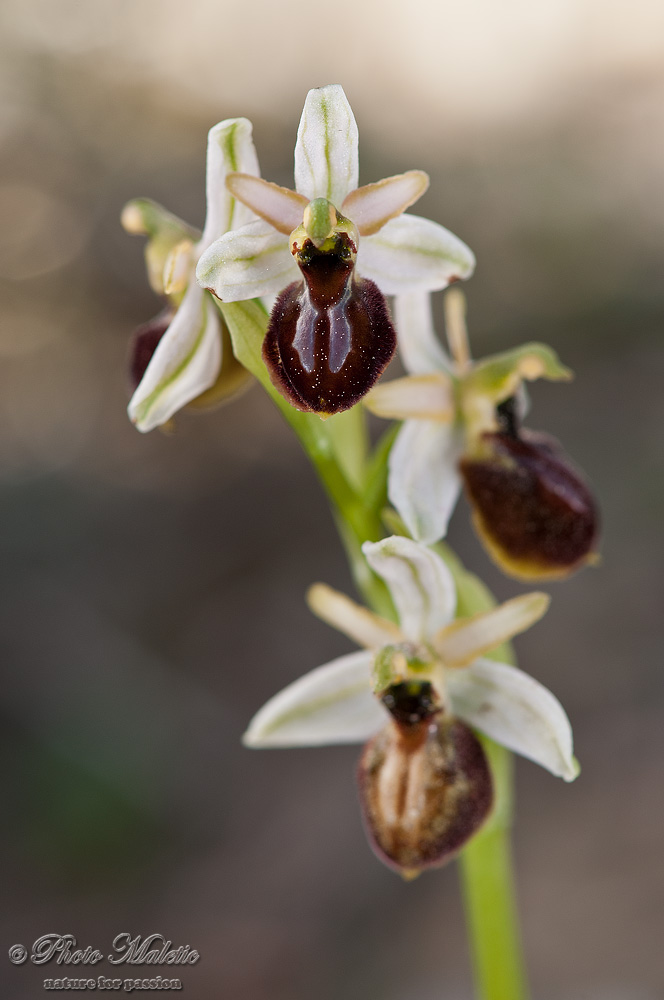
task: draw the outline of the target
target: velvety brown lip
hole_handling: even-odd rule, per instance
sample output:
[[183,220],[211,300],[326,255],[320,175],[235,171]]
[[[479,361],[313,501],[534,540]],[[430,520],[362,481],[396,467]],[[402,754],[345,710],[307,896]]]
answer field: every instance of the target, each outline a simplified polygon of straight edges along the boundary
[[490,552],[503,568],[517,576],[529,578],[566,575],[586,563],[596,548],[599,531],[599,514],[592,492],[555,440],[532,432],[508,430],[483,435],[481,456],[462,458],[460,466],[467,494],[474,510],[476,525]]
[[338,248],[331,252],[318,252],[310,243],[296,257],[304,280],[292,283],[281,293],[274,306],[263,346],[263,357],[274,385],[297,409],[321,413],[334,413],[350,408],[369,391],[386,367],[396,349],[396,336],[383,295],[371,280],[356,277],[345,239],[341,236]]

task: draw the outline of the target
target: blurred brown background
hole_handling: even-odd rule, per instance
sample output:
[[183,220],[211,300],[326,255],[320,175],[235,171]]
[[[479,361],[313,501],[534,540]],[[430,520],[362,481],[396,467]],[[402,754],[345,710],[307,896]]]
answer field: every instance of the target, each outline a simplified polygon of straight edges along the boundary
[[[201,962],[182,971],[185,995],[198,1000],[245,997],[255,1000],[469,1000],[472,993],[455,866],[405,885],[373,859],[362,833],[353,778],[356,748],[251,752],[238,743],[247,721],[268,696],[306,670],[351,647],[308,614],[301,597],[315,578],[349,589],[348,575],[322,495],[298,448],[257,387],[234,405],[205,417],[181,416],[174,436],[138,434],[127,422],[126,349],[131,330],[159,310],[144,278],[142,241],[122,233],[117,216],[129,196],[149,194],[194,224],[203,223],[205,132],[216,120],[242,114],[252,118],[264,176],[289,185],[297,121],[308,87],[342,82],[359,121],[362,183],[416,166],[431,173],[432,186],[418,208],[464,238],[478,254],[478,271],[466,291],[476,354],[532,339],[548,340],[578,375],[572,386],[535,386],[529,424],[557,435],[592,479],[603,503],[603,565],[551,590],[555,601],[544,622],[517,643],[521,664],[558,694],[573,720],[583,774],[571,787],[520,761],[516,850],[527,951],[537,1000],[653,1000],[664,997],[663,757],[664,679],[661,654],[664,353],[661,336],[664,205],[664,7],[649,0],[621,3],[573,0],[437,3],[420,0],[332,5],[156,0],[3,0],[0,51],[0,608],[4,882],[2,997],[23,1000],[42,995],[42,979],[58,967],[10,966],[6,949],[50,932],[70,933],[107,953],[116,933],[159,933],[201,952]],[[452,521],[451,541],[503,598],[523,589],[497,575],[470,533],[463,503]]]

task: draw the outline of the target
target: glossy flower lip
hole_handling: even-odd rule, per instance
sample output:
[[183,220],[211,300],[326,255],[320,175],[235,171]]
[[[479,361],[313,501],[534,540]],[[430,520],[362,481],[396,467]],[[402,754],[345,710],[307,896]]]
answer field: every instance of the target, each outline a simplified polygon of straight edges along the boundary
[[354,276],[357,232],[336,231],[330,239],[325,233],[332,217],[337,221],[336,212],[326,210],[328,202],[321,204],[320,249],[308,235],[299,249],[300,226],[290,238],[304,280],[289,284],[275,302],[264,341],[262,354],[273,385],[295,408],[323,416],[349,409],[374,385],[391,359],[396,348],[396,335],[384,297],[373,281]]
[[[218,384],[224,373],[223,350],[224,335],[221,317],[211,298],[195,281],[195,267],[200,255],[215,239],[235,226],[243,226],[255,216],[225,188],[225,178],[230,171],[241,169],[249,175],[258,175],[259,167],[252,139],[252,125],[246,118],[224,120],[212,128],[208,135],[206,179],[207,195],[207,216],[202,235],[153,203],[140,199],[129,203],[123,211],[122,220],[127,231],[149,235],[146,256],[151,283],[156,291],[169,297],[176,308],[169,325],[159,340],[128,406],[128,415],[139,431],[146,432],[167,422],[175,412],[213,388],[218,397],[223,397],[226,389]],[[233,369],[233,384],[228,391],[235,392],[239,383],[235,365]]]
[[474,525],[490,556],[504,572],[521,580],[563,579],[583,566],[597,560],[596,551],[599,532],[599,513],[591,490],[553,439],[522,430],[518,435],[502,432],[487,433],[481,436],[476,455],[461,458],[460,469],[472,508]]
[[318,199],[325,199],[357,225],[360,235],[357,263],[357,273],[374,281],[385,295],[416,289],[441,289],[454,280],[470,277],[476,262],[470,249],[452,233],[430,220],[402,213],[427,189],[428,177],[421,171],[412,171],[359,188],[358,128],[342,87],[333,85],[309,91],[300,122],[295,151],[295,191],[235,172],[228,177],[227,185],[236,198],[252,209],[261,219],[218,239],[201,255],[196,272],[199,283],[226,302],[274,294],[301,277],[288,245],[288,235],[303,222],[306,206]]
[[[542,593],[527,594],[468,619],[455,620],[456,594],[453,578],[443,560],[430,549],[410,539],[395,536],[376,543],[365,543],[363,548],[368,564],[388,585],[400,620],[397,626],[321,583],[309,590],[309,604],[317,615],[361,645],[363,649],[332,661],[301,677],[270,700],[253,718],[243,740],[250,747],[312,746],[333,743],[363,742],[380,730],[391,718],[380,699],[380,693],[391,684],[410,677],[432,682],[449,714],[570,782],[578,775],[578,766],[573,756],[571,727],[562,706],[547,689],[518,668],[487,658],[485,654],[534,624],[546,611],[550,599]],[[417,653],[408,669],[409,649]]]

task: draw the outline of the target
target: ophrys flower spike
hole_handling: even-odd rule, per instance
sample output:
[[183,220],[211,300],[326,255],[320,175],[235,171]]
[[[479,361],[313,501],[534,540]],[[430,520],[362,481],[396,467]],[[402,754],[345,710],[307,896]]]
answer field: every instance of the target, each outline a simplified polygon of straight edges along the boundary
[[[130,369],[135,392],[129,410],[140,430],[163,425],[180,406],[205,405],[256,379],[298,438],[325,490],[356,584],[372,611],[320,583],[310,589],[309,604],[318,615],[360,643],[360,650],[327,663],[291,684],[258,712],[244,736],[248,746],[297,746],[344,742],[365,743],[357,774],[366,829],[378,857],[407,878],[459,854],[478,995],[481,1000],[526,1000],[509,851],[512,805],[510,748],[569,781],[577,775],[569,721],[553,694],[514,665],[506,642],[542,616],[549,600],[543,593],[525,594],[496,607],[486,587],[442,544],[426,547],[443,536],[458,493],[465,486],[477,530],[494,558],[506,571],[523,578],[563,576],[592,560],[596,546],[597,510],[589,489],[554,443],[522,428],[527,379],[570,377],[549,347],[535,343],[478,361],[470,358],[462,298],[454,289],[446,295],[448,353],[436,339],[430,312],[430,293],[472,273],[475,261],[469,248],[444,228],[408,212],[428,186],[427,174],[415,169],[360,188],[356,120],[339,85],[309,91],[298,130],[293,191],[260,179],[247,119],[228,119],[209,133],[207,180],[208,214],[203,235],[146,199],[129,203],[122,217],[127,230],[148,234],[146,254],[150,284],[165,301],[163,311],[134,335]],[[408,377],[374,386],[394,350],[395,327]],[[361,397],[376,414],[401,421],[372,446]],[[383,538],[387,522],[414,536]],[[384,295],[395,295],[394,326]],[[271,318],[261,297],[275,297]],[[385,509],[388,496],[399,515]]]

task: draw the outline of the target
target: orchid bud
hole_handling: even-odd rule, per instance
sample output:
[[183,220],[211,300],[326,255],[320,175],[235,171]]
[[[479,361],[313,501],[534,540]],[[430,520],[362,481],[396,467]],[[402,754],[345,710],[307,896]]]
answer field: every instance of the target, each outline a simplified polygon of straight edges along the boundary
[[391,359],[396,346],[396,336],[383,295],[372,280],[356,277],[355,266],[359,239],[356,227],[323,198],[310,202],[305,211],[303,224],[291,233],[290,248],[304,279],[292,283],[280,294],[274,306],[263,346],[263,356],[274,385],[297,409],[326,415],[348,409],[369,391]]
[[394,685],[383,694],[382,700],[392,717],[389,723],[367,744],[359,764],[358,777],[365,822],[373,849],[379,858],[407,878],[413,878],[424,869],[441,865],[452,858],[481,826],[489,814],[493,799],[492,781],[488,764],[480,743],[468,727],[444,713],[432,685],[427,682],[408,681]]
[[200,238],[200,232],[183,221],[152,200],[144,198],[131,200],[124,208],[121,215],[121,223],[126,231],[135,235],[144,235],[148,237],[144,252],[150,285],[158,295],[170,294],[165,286],[165,277],[168,282],[168,272],[172,270],[175,259],[171,256],[176,248],[180,246],[180,252],[176,256],[182,257],[182,251],[186,248],[190,249]]
[[513,409],[503,406],[498,413],[501,430],[481,434],[472,453],[461,460],[460,468],[472,508],[475,527],[489,554],[505,572],[519,579],[552,579],[565,577],[593,560],[598,539],[599,519],[596,503],[588,486],[554,439],[525,430],[517,430]]

